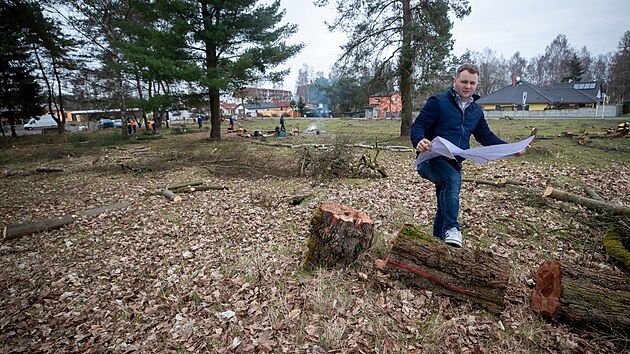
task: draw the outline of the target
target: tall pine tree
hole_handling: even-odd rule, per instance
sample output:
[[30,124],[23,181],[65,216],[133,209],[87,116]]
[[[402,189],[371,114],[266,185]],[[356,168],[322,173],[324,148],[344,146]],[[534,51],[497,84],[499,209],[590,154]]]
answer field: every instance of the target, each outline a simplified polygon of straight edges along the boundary
[[[382,73],[393,72],[387,69],[392,66],[398,68],[394,72],[401,95],[402,104],[401,123],[401,136],[409,136],[412,120],[412,99],[415,79],[419,78],[417,85],[421,87],[432,80],[436,74],[444,69],[445,61],[452,47],[451,33],[452,24],[447,15],[452,11],[458,19],[470,14],[469,0],[439,0],[435,1],[417,0],[396,0],[392,1],[370,0],[335,0],[338,17],[329,25],[329,29],[347,32],[350,36],[349,42],[342,47],[344,51],[340,60],[348,66],[359,67],[372,64],[376,65],[374,70],[377,80],[386,81],[392,77],[379,77]],[[315,0],[317,6],[327,6],[333,0]]]

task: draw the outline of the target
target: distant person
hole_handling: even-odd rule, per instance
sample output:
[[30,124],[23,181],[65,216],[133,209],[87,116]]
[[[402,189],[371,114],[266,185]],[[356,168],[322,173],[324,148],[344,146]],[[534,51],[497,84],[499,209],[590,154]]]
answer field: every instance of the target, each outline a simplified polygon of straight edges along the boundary
[[131,119],[127,119],[127,126],[128,134],[131,135],[133,130],[132,126]]
[[203,120],[201,116],[200,115],[197,119],[198,127],[200,129],[202,128],[202,124]]
[[234,118],[231,116],[229,120],[229,124],[231,132],[232,131],[234,131]]
[[281,116],[280,119],[280,130],[284,132],[286,131],[285,123],[285,119],[284,116]]
[[131,122],[132,126],[133,134],[136,134],[137,124],[135,120],[132,120],[132,124]]
[[[410,136],[412,144],[418,153],[432,150],[432,140],[439,136],[445,139],[464,150],[470,148],[470,136],[473,135],[478,142],[485,146],[506,143],[491,131],[485,119],[483,111],[475,101],[481,97],[475,94],[479,77],[479,69],[473,65],[465,64],[457,69],[453,85],[447,92],[430,97],[415,120],[410,131]],[[463,158],[451,159],[443,156],[439,156],[421,162],[417,167],[418,174],[435,185],[437,208],[433,225],[433,236],[440,238],[447,244],[454,247],[463,247],[463,238],[458,221],[459,205],[459,198],[462,181],[461,171]]]

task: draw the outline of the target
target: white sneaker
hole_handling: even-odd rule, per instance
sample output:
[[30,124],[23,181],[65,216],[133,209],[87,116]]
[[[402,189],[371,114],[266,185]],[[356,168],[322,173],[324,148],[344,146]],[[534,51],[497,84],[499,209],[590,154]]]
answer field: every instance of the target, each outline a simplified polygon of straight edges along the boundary
[[462,235],[460,231],[456,228],[454,227],[446,231],[445,240],[446,243],[451,246],[459,248],[462,247]]

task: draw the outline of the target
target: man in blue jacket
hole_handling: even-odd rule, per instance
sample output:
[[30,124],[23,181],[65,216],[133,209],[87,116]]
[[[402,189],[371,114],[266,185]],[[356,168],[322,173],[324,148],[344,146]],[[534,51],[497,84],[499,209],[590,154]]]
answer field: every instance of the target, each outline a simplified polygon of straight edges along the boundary
[[[490,129],[484,117],[482,108],[475,101],[480,98],[475,93],[479,76],[479,69],[473,65],[465,64],[457,69],[453,85],[447,92],[430,97],[412,125],[410,133],[411,142],[418,153],[432,150],[431,142],[435,137],[440,136],[462,149],[468,149],[470,145],[470,139],[471,133],[479,143],[485,146],[507,143],[494,134]],[[461,171],[463,158],[459,157],[455,160],[442,156],[438,156],[420,163],[417,168],[419,175],[435,184],[437,203],[437,210],[434,220],[433,235],[442,239],[449,245],[456,247],[462,247],[462,236],[458,222],[459,204],[459,196],[461,188]]]

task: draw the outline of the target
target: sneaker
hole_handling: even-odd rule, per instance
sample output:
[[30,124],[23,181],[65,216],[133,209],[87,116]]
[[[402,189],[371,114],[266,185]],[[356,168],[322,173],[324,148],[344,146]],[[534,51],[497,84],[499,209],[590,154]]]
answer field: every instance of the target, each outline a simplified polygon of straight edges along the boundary
[[462,235],[460,231],[456,228],[454,227],[446,231],[445,240],[446,243],[451,246],[459,248],[462,247]]

